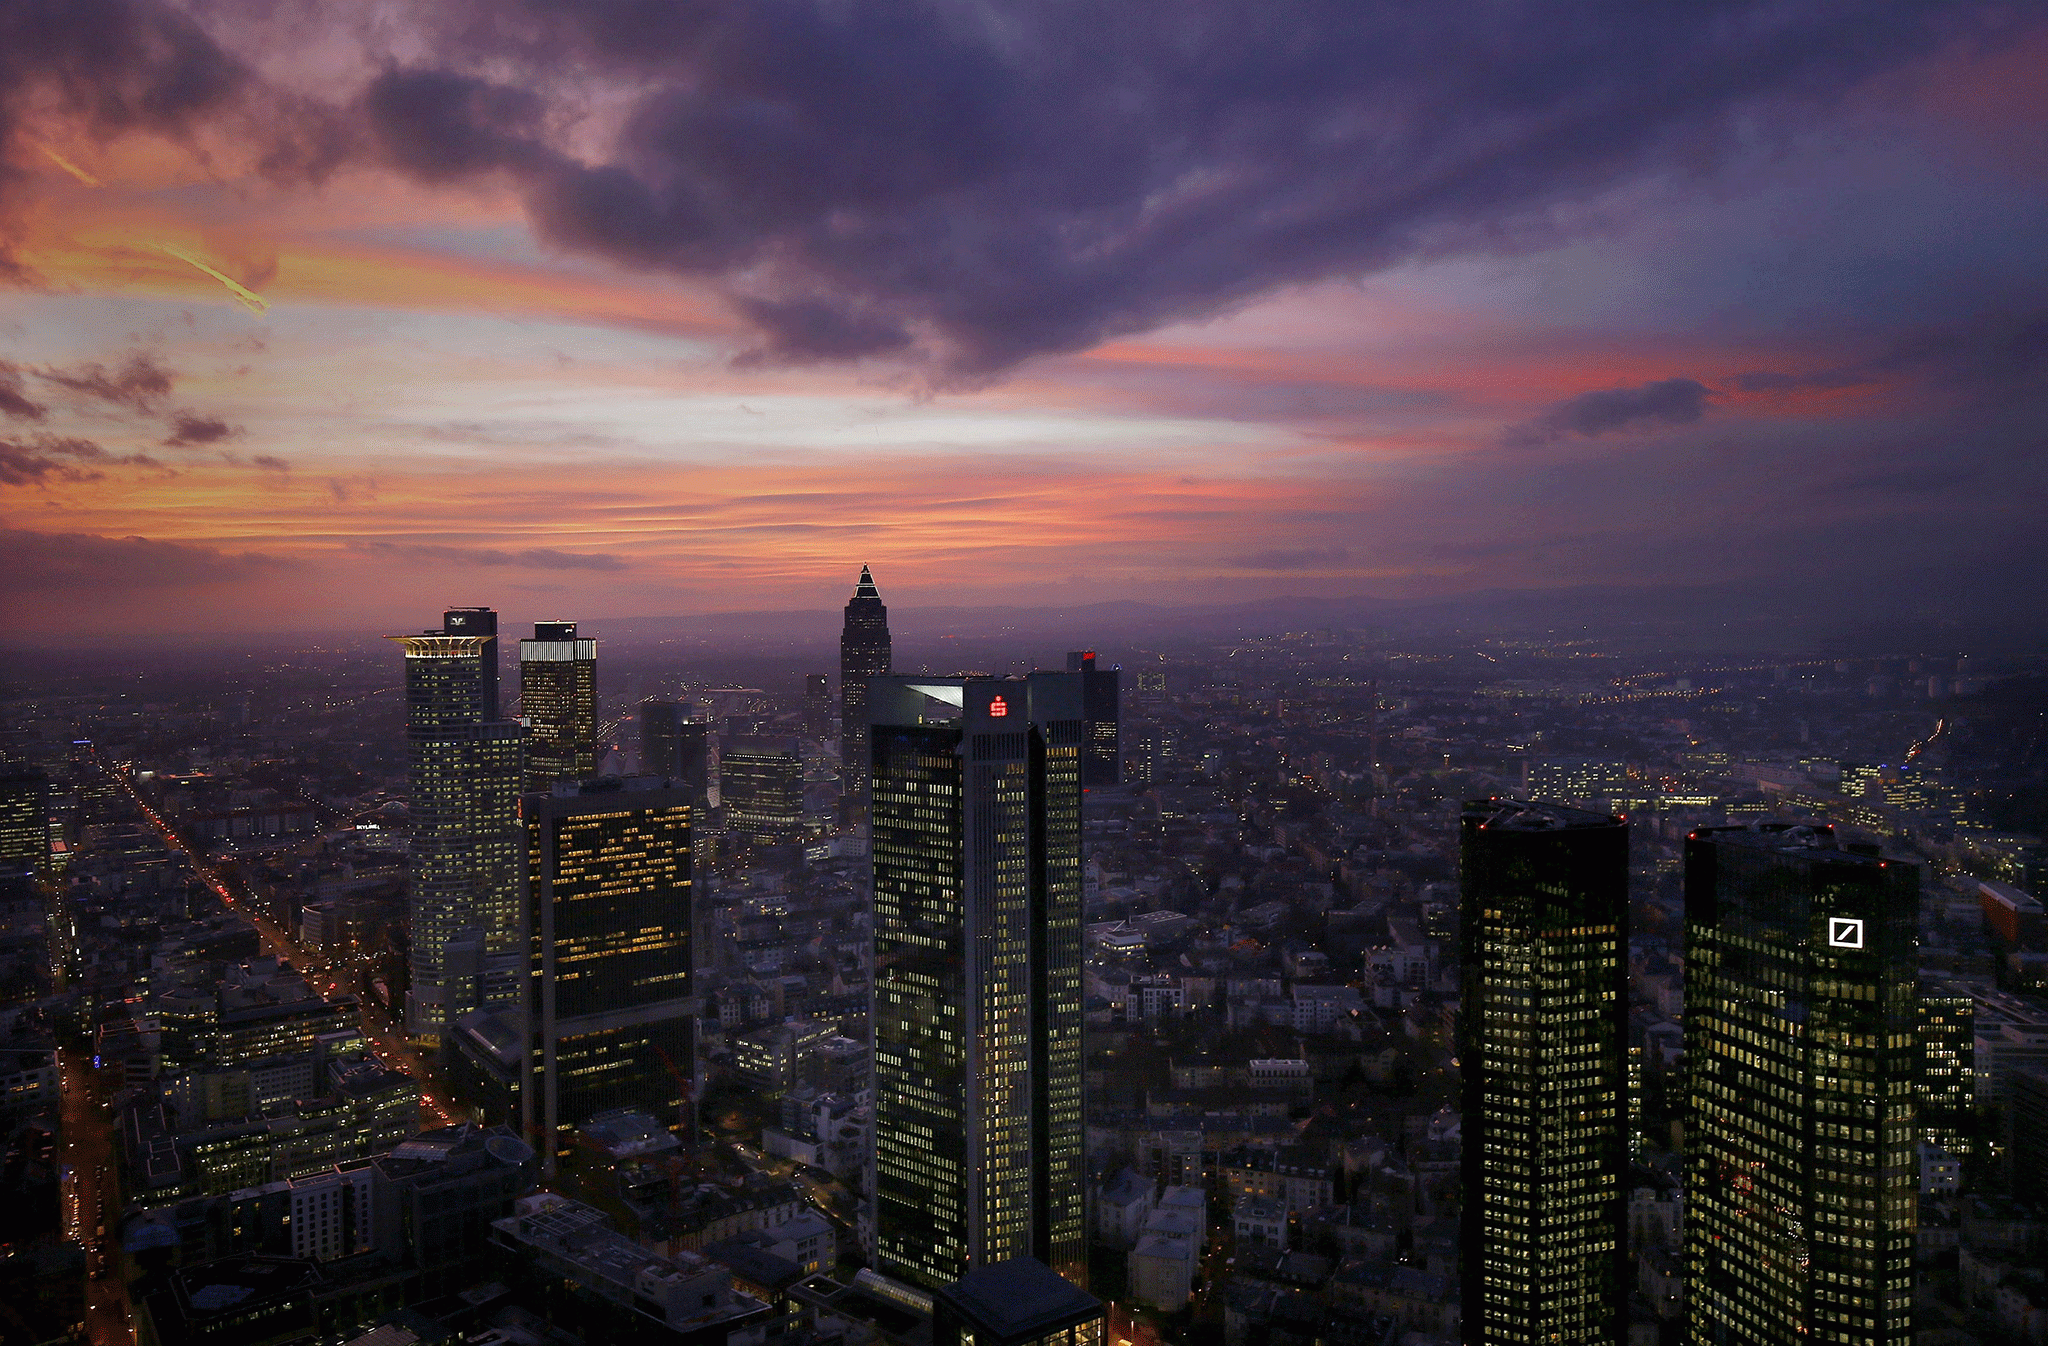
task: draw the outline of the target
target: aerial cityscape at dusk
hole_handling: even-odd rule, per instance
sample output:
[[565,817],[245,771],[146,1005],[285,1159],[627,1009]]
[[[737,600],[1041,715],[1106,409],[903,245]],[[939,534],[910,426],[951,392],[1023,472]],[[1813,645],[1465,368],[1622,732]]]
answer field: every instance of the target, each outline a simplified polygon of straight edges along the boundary
[[259,0],[0,0],[0,1342],[60,1346],[2048,1346],[2048,27],[2031,5],[1806,0],[1063,5],[1040,0],[451,0],[357,8]]

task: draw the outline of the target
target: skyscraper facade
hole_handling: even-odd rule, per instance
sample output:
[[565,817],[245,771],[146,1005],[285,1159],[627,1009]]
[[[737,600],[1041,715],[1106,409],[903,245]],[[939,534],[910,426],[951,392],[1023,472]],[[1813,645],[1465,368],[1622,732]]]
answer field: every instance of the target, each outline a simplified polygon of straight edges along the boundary
[[1623,819],[1559,806],[1484,799],[1467,804],[1461,821],[1464,1020],[1459,1055],[1463,1073],[1463,1276],[1465,1340],[1475,1343],[1621,1343],[1627,1340],[1627,1301],[1632,1285],[1626,1248],[1628,829]]
[[1083,688],[1084,738],[1082,757],[1082,783],[1085,788],[1114,786],[1122,779],[1120,733],[1120,668],[1098,669],[1094,651],[1081,651],[1067,654],[1067,670],[1081,675]]
[[47,868],[50,862],[49,780],[41,771],[19,767],[0,767],[0,878],[28,876]]
[[1841,1343],[1845,1346],[1906,1346],[1913,1338],[1912,1287],[1917,1181],[1915,1094],[1923,1064],[1915,1004],[1918,873],[1915,865],[1836,845],[1831,827],[1758,822],[1748,827],[1708,828],[1689,836],[1685,853],[1687,1106],[1685,1238],[1689,1340],[1700,1345]]
[[747,737],[731,740],[720,752],[720,799],[728,832],[746,835],[765,845],[792,840],[801,834],[804,780],[800,743],[789,738]]
[[520,641],[520,712],[527,729],[525,788],[529,791],[544,791],[557,782],[586,780],[596,774],[597,705],[595,679],[596,641],[578,637],[574,622],[536,623],[534,637]]
[[1034,1256],[1078,1284],[1086,1280],[1082,1090],[1080,759],[1083,736],[1082,680],[1074,674],[1041,671],[1024,678],[884,676],[872,679],[874,961],[873,996],[877,1266],[882,1273],[936,1289],[975,1269],[1021,1256]]
[[557,787],[526,798],[527,880],[533,915],[533,1081],[520,1092],[534,1111],[527,1124],[554,1141],[553,1155],[560,1153],[572,1129],[600,1111],[637,1107],[672,1125],[685,1122],[693,1060],[693,1022],[690,1014],[692,802],[688,791],[658,777],[614,777]]
[[805,677],[802,711],[804,735],[811,738],[823,739],[828,735],[831,715],[830,678],[828,674],[810,674]]
[[487,608],[449,610],[441,630],[391,638],[404,647],[411,798],[410,986],[406,1009],[407,1031],[418,1040],[436,1044],[456,1017],[487,1005],[515,1003],[522,992],[523,930],[519,891],[520,831],[518,804],[522,774],[522,727],[499,718],[496,614]]
[[691,802],[701,815],[709,804],[709,748],[710,724],[691,719],[691,706],[648,700],[639,707],[639,727],[642,773],[674,780],[678,786],[692,792]]
[[1921,1052],[1921,1073],[1918,1090],[1918,1121],[1922,1140],[1946,1150],[1953,1158],[1967,1159],[1973,1148],[1975,1000],[1966,987],[1938,982],[1922,982],[1916,1001]]
[[842,777],[849,802],[865,797],[869,785],[868,731],[866,679],[891,671],[891,644],[886,611],[867,565],[863,565],[855,594],[846,606],[841,642],[841,715]]

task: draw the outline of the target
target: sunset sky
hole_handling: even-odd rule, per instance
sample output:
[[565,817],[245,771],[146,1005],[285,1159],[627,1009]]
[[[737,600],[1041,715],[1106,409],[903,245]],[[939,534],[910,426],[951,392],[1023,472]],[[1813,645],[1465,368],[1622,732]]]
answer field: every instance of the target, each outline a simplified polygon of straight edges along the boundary
[[1016,3],[162,4],[136,0],[0,0],[0,603],[10,627],[53,635],[412,629],[452,602],[581,619],[837,605],[866,561],[892,604],[1223,603],[1276,595],[1420,597],[1502,588],[1737,582],[1805,588],[1823,605],[2037,603],[2048,574],[2048,30],[2036,5],[1691,1],[1683,3]]

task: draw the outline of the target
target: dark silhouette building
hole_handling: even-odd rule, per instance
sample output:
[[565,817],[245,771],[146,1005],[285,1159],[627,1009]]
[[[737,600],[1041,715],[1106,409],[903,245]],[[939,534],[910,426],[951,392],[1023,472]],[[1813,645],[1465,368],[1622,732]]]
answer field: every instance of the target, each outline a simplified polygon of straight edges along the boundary
[[1469,802],[1462,816],[1463,1070],[1463,1321],[1466,1341],[1474,1344],[1567,1342],[1621,1344],[1627,1340],[1627,1303],[1632,1285],[1626,1245],[1628,828],[1623,819],[1559,806],[1502,800]]
[[518,812],[524,732],[518,722],[499,719],[496,613],[486,607],[445,612],[443,630],[390,638],[404,647],[411,802],[410,983],[406,1007],[407,1032],[423,1042],[437,1043],[456,1019],[481,1008],[518,1003],[524,958],[519,882],[521,842]]
[[884,1274],[936,1289],[993,1263],[1034,1256],[1079,1285],[1086,1275],[1081,1036],[1082,912],[1079,762],[1083,735],[1081,678],[1072,674],[1040,671],[1023,678],[886,676],[871,679],[872,747],[873,1005],[877,1266]]
[[1866,850],[1838,847],[1830,827],[1762,823],[1697,831],[1685,843],[1687,1071],[1685,1229],[1689,1339],[1704,1346],[1838,1342],[1872,1346],[1907,1346],[1912,1340],[1917,1171],[1915,1098],[1923,1057],[1916,1026],[1918,867]]
[[543,791],[559,781],[579,781],[595,776],[597,754],[596,641],[578,637],[574,622],[536,623],[534,637],[520,641],[521,716],[527,728],[525,789]]
[[855,594],[846,606],[841,642],[841,719],[842,777],[849,802],[866,796],[868,786],[867,679],[891,671],[891,642],[887,624],[887,612],[867,566],[863,565]]
[[1067,671],[1081,674],[1083,691],[1084,731],[1081,776],[1083,788],[1113,786],[1121,782],[1120,709],[1120,668],[1098,669],[1094,651],[1068,652]]
[[689,1107],[686,1083],[694,1069],[693,1026],[688,1001],[691,965],[691,840],[693,807],[688,791],[658,777],[613,777],[527,796],[528,884],[534,917],[533,968],[534,1078],[520,1090],[534,1114],[528,1121],[563,1150],[574,1127],[600,1112],[633,1106],[674,1125]]
[[802,710],[804,735],[811,738],[822,739],[829,734],[831,714],[830,674],[806,674]]
[[691,706],[659,701],[646,701],[638,708],[642,774],[670,779],[692,793],[692,804],[701,812],[708,807],[710,724],[691,719]]

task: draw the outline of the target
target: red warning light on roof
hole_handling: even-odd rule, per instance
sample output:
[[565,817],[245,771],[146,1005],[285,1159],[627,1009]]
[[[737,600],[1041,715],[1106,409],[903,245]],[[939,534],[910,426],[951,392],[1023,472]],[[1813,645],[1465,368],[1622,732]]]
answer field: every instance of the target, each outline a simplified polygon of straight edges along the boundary
[[1008,715],[1008,707],[1005,698],[999,694],[991,698],[988,709],[988,714],[993,718],[1002,718]]

